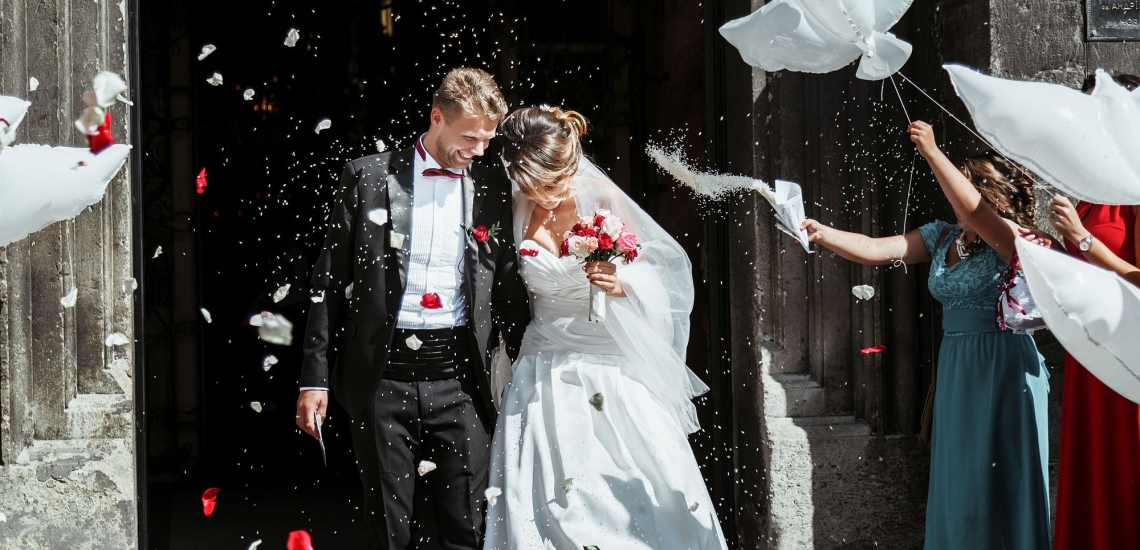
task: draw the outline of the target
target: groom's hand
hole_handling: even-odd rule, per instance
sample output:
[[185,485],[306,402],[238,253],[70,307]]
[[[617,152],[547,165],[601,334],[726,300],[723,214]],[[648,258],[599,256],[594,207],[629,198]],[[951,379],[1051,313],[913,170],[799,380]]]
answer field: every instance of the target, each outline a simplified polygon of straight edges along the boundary
[[319,413],[323,424],[326,417],[327,406],[328,402],[328,392],[324,390],[305,390],[300,393],[297,404],[297,412],[296,423],[298,427],[308,434],[315,438],[318,438],[317,430],[314,418],[314,413]]
[[616,275],[616,266],[612,262],[604,261],[587,262],[583,268],[590,283],[605,290],[608,295],[618,297],[624,297],[626,294],[620,280]]

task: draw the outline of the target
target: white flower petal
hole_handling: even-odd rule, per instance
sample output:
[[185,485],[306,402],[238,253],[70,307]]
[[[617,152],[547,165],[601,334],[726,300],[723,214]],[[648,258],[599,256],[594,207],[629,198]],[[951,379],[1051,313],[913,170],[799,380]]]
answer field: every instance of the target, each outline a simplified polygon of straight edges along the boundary
[[414,351],[420,349],[423,342],[414,334],[413,334],[405,340],[407,347]]
[[354,283],[350,283],[345,289],[345,295],[346,299],[351,299],[353,291]]
[[298,30],[294,28],[290,28],[284,41],[284,44],[288,47],[295,47],[296,44],[300,37]]
[[377,225],[383,225],[389,221],[389,214],[387,208],[376,208],[368,212],[367,216],[370,221]]
[[130,341],[126,336],[119,332],[115,332],[108,336],[105,341],[105,345],[109,347],[124,345],[128,344]]
[[427,460],[422,460],[417,467],[417,471],[418,475],[423,476],[430,472],[435,470],[437,467],[435,463]]
[[273,355],[266,355],[263,359],[262,367],[264,371],[268,371],[275,365],[279,362],[277,358]]
[[247,550],[256,550],[258,547],[262,542],[263,541],[259,539],[251,543]]
[[161,245],[159,245],[155,250],[154,255],[153,253],[152,259],[156,258],[162,254],[163,250]]
[[224,82],[223,75],[215,71],[212,76],[207,79],[207,82],[213,86],[221,86]]
[[314,303],[320,303],[324,301],[324,291],[319,291],[321,292],[311,295],[310,300]]
[[251,87],[250,89],[246,89],[243,93],[243,98],[248,101],[252,100],[255,94],[255,92]]
[[377,151],[381,153],[387,150],[387,146],[383,139],[377,139],[376,141],[376,145]]
[[33,92],[37,90],[39,85],[39,80],[34,77],[30,77],[29,82],[29,92]]
[[700,504],[699,502],[693,502],[689,507],[690,512],[694,512],[699,508]]
[[291,288],[291,284],[286,284],[276,289],[273,295],[273,302],[276,303],[281,302],[288,294]]
[[138,287],[137,280],[134,278],[128,278],[123,280],[122,285],[122,290],[123,294],[128,296],[134,292]]
[[77,299],[77,288],[73,287],[68,293],[68,294],[61,299],[61,304],[66,308],[71,308],[75,306]]
[[262,412],[263,408],[261,403],[257,401],[251,401],[250,406],[255,412],[260,413]]
[[573,486],[573,478],[568,478],[561,483],[560,486],[563,491],[568,493],[572,490]]
[[263,312],[261,315],[261,325],[259,328],[259,335],[265,342],[289,347],[292,343],[293,324],[280,314],[274,314],[270,312]]
[[324,118],[319,121],[315,129],[315,133],[319,134],[323,130],[327,129],[331,127],[331,120],[328,118]]
[[207,44],[202,47],[201,52],[198,56],[198,60],[201,61],[214,52],[217,48],[212,44]]
[[249,320],[250,326],[259,327],[263,326],[263,319],[262,314],[254,314]]
[[114,104],[118,95],[126,91],[130,88],[119,75],[111,72],[103,71],[96,75],[94,79],[93,88],[97,105],[104,108],[109,107]]
[[498,497],[502,495],[502,490],[498,487],[491,486],[487,488],[484,493],[484,494],[489,506],[494,506],[497,502]]
[[205,308],[200,308],[200,312],[203,317],[208,324],[212,323],[212,317],[209,311]]
[[874,296],[875,292],[874,288],[869,285],[859,285],[852,288],[852,292],[854,296],[861,300],[870,300]]

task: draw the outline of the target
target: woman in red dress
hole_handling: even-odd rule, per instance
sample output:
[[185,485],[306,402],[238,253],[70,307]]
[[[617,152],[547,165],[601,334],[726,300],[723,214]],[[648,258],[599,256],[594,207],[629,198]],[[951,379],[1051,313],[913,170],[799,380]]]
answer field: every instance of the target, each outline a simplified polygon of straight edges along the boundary
[[[1126,399],[1104,385],[1070,355],[1066,353],[1063,388],[1059,462],[1058,500],[1054,539],[1055,550],[1140,549],[1140,448],[1140,406]],[[1136,223],[1140,206],[1099,205],[1081,202],[1074,207],[1067,198],[1054,196],[1049,219],[1065,241],[1065,247],[1070,254],[1116,273],[1136,286],[1140,286],[1140,270],[1136,266],[1140,254],[1140,228]],[[1129,75],[1117,75],[1114,80],[1130,89],[1140,84],[1140,78]],[[1086,93],[1092,89],[1086,80]]]

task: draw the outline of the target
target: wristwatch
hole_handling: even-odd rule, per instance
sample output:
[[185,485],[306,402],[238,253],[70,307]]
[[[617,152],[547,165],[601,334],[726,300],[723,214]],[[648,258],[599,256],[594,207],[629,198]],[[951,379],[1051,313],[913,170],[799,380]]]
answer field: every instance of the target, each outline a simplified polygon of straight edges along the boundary
[[1088,236],[1082,239],[1077,243],[1080,251],[1085,252],[1089,251],[1094,237],[1091,233]]

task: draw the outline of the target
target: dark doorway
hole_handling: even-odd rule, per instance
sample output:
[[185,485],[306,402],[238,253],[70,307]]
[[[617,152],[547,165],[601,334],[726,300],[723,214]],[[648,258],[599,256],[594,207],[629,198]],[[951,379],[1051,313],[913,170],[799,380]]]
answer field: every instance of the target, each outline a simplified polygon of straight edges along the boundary
[[[647,140],[680,139],[696,162],[705,162],[706,32],[700,3],[660,0],[527,2],[512,0],[370,2],[357,0],[317,3],[282,0],[239,2],[173,0],[144,6],[140,15],[146,284],[146,367],[149,513],[147,549],[244,548],[257,538],[277,547],[291,529],[309,529],[318,548],[363,548],[359,490],[343,412],[333,407],[326,429],[328,466],[323,465],[317,444],[293,428],[310,265],[317,255],[337,178],[344,162],[387,148],[406,147],[425,127],[431,92],[449,67],[478,66],[494,73],[512,105],[560,104],[583,112],[593,125],[586,150],[690,251],[699,288],[688,362],[715,390],[700,402],[704,430],[692,440],[727,532],[731,534],[734,511],[732,477],[730,401],[715,379],[726,380],[719,322],[710,323],[709,292],[718,258],[707,255],[707,226],[695,201],[685,192],[675,191],[642,154]],[[294,345],[286,347],[261,342],[248,319],[263,310],[286,316],[294,325]],[[204,518],[198,496],[208,487],[221,488],[215,515]],[[290,28],[298,31],[295,47],[284,45]],[[327,118],[332,126],[317,133],[318,122]],[[198,60],[206,43],[217,49]],[[498,163],[494,148],[484,162]],[[205,168],[205,187],[195,178]],[[278,362],[265,370],[268,355]],[[219,72],[219,86],[207,81]]]

